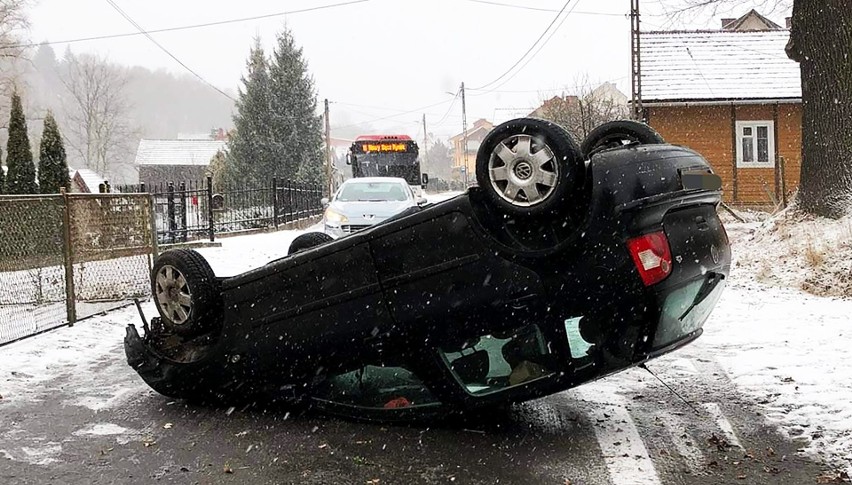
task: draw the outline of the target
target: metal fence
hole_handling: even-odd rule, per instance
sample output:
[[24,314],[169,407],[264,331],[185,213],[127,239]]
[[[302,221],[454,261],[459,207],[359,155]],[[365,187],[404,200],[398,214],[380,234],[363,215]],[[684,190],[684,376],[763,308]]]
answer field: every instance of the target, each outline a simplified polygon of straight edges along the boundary
[[321,214],[322,210],[321,200],[324,186],[273,178],[268,186],[256,187],[229,187],[215,192],[210,176],[206,180],[150,185],[143,184],[118,186],[112,189],[124,193],[140,193],[149,192],[153,195],[156,232],[160,243],[175,243],[198,239],[215,240],[215,234],[232,233],[269,228],[301,220]]
[[150,195],[145,194],[65,194],[38,196],[0,196],[0,345],[90,316],[123,305],[133,298],[144,298],[150,295],[149,272],[158,247],[152,229],[153,213]]

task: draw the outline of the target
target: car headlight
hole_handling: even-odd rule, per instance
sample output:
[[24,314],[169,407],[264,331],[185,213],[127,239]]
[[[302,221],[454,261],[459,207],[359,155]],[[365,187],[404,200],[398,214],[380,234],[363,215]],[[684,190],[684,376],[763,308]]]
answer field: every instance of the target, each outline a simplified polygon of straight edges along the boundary
[[327,222],[332,222],[341,223],[349,221],[346,216],[335,211],[331,208],[328,208],[325,213],[325,218]]

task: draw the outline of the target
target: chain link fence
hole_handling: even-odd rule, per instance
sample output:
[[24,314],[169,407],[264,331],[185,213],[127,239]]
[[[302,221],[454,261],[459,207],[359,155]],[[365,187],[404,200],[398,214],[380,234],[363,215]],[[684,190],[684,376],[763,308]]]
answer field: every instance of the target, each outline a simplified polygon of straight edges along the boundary
[[51,196],[0,196],[0,345],[54,328],[125,304],[133,298],[147,298],[150,294],[149,272],[157,249],[153,225],[151,197],[146,194],[70,194]]

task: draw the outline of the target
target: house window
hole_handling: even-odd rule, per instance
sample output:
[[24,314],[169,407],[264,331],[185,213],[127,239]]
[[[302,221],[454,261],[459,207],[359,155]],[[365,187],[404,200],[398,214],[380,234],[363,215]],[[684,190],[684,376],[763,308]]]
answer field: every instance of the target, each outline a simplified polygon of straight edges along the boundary
[[736,121],[737,141],[736,153],[737,159],[737,167],[744,168],[754,167],[763,168],[773,168],[775,164],[774,125],[773,121]]

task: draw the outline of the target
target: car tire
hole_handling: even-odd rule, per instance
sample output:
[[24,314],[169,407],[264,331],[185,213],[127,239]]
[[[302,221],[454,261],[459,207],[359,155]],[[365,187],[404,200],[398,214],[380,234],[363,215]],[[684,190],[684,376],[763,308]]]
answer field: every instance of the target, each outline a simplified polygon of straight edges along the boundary
[[584,166],[580,151],[573,139],[563,128],[551,122],[534,118],[520,118],[500,124],[485,137],[478,151],[476,161],[476,181],[492,205],[510,216],[533,216],[556,212],[564,207],[564,202],[582,186]]
[[647,124],[631,120],[618,120],[604,123],[593,129],[581,144],[581,150],[584,158],[589,159],[595,152],[609,148],[613,148],[632,143],[645,144],[665,144],[663,137]]
[[171,249],[159,255],[154,264],[151,278],[154,301],[163,324],[163,331],[187,337],[199,335],[212,329],[218,317],[220,302],[220,294],[215,274],[207,261],[196,251],[188,249]]
[[325,233],[319,232],[310,232],[299,236],[294,239],[289,247],[288,254],[289,255],[320,245],[333,240],[331,236]]

